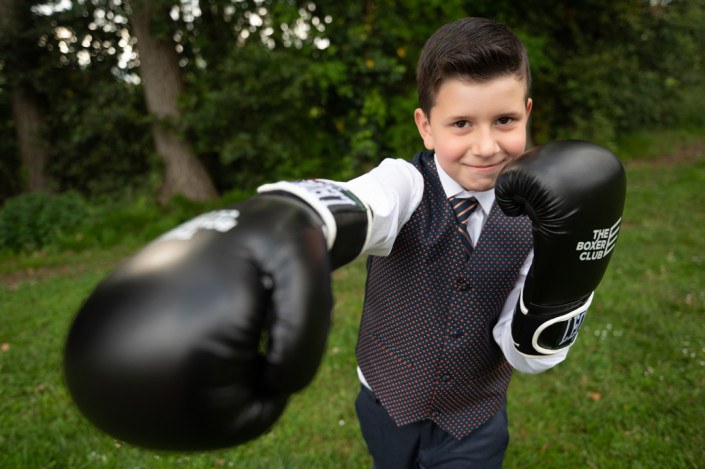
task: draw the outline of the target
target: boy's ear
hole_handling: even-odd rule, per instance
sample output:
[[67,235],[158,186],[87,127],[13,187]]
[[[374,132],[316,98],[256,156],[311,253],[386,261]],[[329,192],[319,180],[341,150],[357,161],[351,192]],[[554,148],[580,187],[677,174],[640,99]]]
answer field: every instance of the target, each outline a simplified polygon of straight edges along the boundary
[[423,140],[425,148],[428,150],[433,150],[434,148],[432,135],[429,121],[425,113],[422,109],[418,108],[414,111],[414,117],[417,128]]
[[533,105],[533,102],[531,98],[527,98],[526,110],[527,118],[530,116]]

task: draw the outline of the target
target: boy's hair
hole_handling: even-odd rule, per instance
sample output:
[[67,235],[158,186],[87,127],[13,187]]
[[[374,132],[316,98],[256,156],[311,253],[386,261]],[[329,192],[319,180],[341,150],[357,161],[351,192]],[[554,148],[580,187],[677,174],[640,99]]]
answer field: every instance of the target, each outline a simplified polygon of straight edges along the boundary
[[454,78],[475,82],[483,83],[499,77],[513,76],[526,81],[527,99],[531,83],[531,77],[528,57],[525,47],[514,33],[507,27],[492,20],[484,18],[468,17],[443,26],[433,33],[426,43],[419,58],[416,74],[419,103],[426,116],[430,118],[430,111],[434,104],[437,91],[445,80]]

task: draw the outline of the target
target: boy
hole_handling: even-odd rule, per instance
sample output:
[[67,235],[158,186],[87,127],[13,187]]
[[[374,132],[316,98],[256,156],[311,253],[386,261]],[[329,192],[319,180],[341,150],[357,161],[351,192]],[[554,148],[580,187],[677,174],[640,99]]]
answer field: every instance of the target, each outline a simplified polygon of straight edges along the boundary
[[417,71],[420,105],[413,115],[426,149],[409,162],[389,159],[367,174],[346,183],[323,181],[280,182],[261,187],[257,196],[229,208],[204,214],[159,238],[121,266],[97,288],[83,306],[71,328],[65,351],[66,381],[78,405],[92,421],[119,439],[156,449],[200,450],[225,447],[257,437],[277,421],[290,395],[306,386],[315,374],[325,348],[332,304],[330,271],[365,253],[369,253],[367,287],[356,354],[361,387],[356,406],[362,430],[376,467],[500,467],[508,443],[506,395],[512,367],[527,373],[538,373],[563,361],[577,334],[616,241],[625,193],[624,171],[614,154],[585,142],[557,142],[525,152],[526,126],[532,107],[528,60],[522,43],[505,27],[487,19],[466,18],[438,29],[423,48]]
[[[535,373],[554,366],[565,358],[567,349],[548,357],[528,358],[518,354],[511,340],[511,318],[532,259],[530,223],[525,219],[508,219],[494,206],[494,183],[502,168],[525,152],[526,126],[533,105],[528,93],[531,79],[527,54],[521,42],[504,26],[483,18],[466,18],[439,28],[428,40],[418,61],[417,82],[420,106],[413,115],[427,151],[417,155],[413,163],[387,160],[370,173],[346,184],[352,192],[370,202],[376,224],[365,252],[383,257],[369,257],[367,290],[357,353],[362,390],[356,404],[362,432],[377,467],[456,467],[500,467],[508,441],[505,399],[511,365],[524,372]],[[505,264],[475,301],[460,300],[442,289],[442,279],[451,272],[457,274],[459,289],[475,288],[479,282],[456,266],[428,264],[429,257],[445,263],[458,262],[457,256],[444,258],[447,225],[456,221],[439,213],[450,197],[474,197],[477,201],[467,224],[472,249],[470,270],[482,269],[471,260],[479,255],[494,268],[498,267],[484,252],[500,242],[498,223],[510,224],[514,239]],[[483,229],[488,220],[493,220],[491,237],[486,244]]]

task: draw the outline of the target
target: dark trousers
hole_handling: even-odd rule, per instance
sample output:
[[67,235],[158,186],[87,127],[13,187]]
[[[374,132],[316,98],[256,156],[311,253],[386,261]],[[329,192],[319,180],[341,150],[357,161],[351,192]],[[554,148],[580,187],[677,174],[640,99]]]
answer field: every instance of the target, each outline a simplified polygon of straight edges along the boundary
[[369,451],[373,458],[375,469],[441,468],[445,469],[476,468],[489,469],[502,467],[502,462],[509,440],[506,407],[502,408],[496,415],[470,435],[459,441],[429,420],[414,423],[398,427],[369,389],[361,385],[361,391],[356,401],[356,409],[362,433]]

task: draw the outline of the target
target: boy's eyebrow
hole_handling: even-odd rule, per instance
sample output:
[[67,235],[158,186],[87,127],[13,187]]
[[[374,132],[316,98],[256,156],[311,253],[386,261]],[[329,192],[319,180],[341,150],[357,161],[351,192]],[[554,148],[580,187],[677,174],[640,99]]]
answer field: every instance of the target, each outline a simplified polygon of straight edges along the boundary
[[519,117],[523,115],[523,112],[521,111],[517,111],[513,110],[511,111],[498,113],[497,116],[497,117],[501,117],[505,116],[510,117]]
[[[520,117],[523,115],[523,111],[513,110],[508,110],[505,112],[499,112],[495,114],[495,118],[504,117]],[[468,120],[473,120],[474,116],[467,114],[455,114],[457,115],[452,115],[445,118],[449,121]]]

